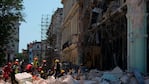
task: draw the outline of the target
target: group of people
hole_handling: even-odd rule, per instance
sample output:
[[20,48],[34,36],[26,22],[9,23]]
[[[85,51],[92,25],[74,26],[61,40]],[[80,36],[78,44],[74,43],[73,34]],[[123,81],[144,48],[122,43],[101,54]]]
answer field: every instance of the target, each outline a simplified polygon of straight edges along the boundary
[[49,67],[48,69],[49,65],[46,60],[42,60],[42,61],[39,65],[38,59],[36,56],[33,61],[33,62],[27,64],[23,64],[25,63],[24,60],[19,62],[19,61],[17,58],[13,63],[9,62],[3,67],[3,77],[6,82],[10,77],[11,79],[12,84],[15,84],[16,82],[15,78],[15,74],[23,72],[26,72],[32,74],[34,76],[40,76],[40,77],[45,79],[49,76],[53,76],[52,75],[56,78],[63,76],[67,74],[68,74],[72,75],[73,71],[73,69],[72,68],[66,69],[62,68],[62,64],[59,59],[55,59],[54,61],[54,65],[50,68]]
[[15,75],[15,74],[19,73],[20,69],[21,70],[20,66],[19,61],[17,58],[14,62],[8,62],[2,69],[2,74],[1,74],[3,79],[5,80],[3,81],[6,81],[10,79],[11,77],[11,82],[12,84],[16,84]]
[[35,57],[33,62],[26,65],[25,70],[26,72],[30,73],[35,76],[39,76],[40,74],[40,77],[45,79],[49,76],[54,75],[56,79],[58,77],[59,77],[63,75],[65,71],[61,69],[62,66],[59,60],[60,59],[55,59],[54,64],[50,69],[49,66],[49,65],[46,60],[42,60],[42,64],[41,62],[39,65],[38,58]]

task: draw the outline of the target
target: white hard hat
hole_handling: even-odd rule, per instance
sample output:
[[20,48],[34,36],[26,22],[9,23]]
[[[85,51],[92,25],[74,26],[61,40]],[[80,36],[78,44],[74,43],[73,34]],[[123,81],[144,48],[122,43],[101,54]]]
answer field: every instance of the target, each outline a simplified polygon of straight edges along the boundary
[[19,59],[14,60],[17,61],[19,61]]

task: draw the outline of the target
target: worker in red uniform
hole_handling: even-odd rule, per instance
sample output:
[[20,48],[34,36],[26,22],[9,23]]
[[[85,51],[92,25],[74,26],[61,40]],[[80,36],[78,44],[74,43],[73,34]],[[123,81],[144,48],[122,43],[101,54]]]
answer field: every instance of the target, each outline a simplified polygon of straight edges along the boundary
[[8,64],[3,67],[3,77],[6,82],[8,79],[9,79],[11,71],[11,63],[9,61]]
[[32,63],[30,64],[31,63],[27,64],[26,69],[26,70],[28,73],[32,73],[33,66]]

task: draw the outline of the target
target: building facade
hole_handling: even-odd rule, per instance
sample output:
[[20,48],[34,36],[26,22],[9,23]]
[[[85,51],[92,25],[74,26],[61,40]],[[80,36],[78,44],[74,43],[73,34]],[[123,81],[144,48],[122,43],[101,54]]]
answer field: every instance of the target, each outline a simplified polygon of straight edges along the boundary
[[113,67],[118,66],[122,68],[123,70],[127,70],[131,71],[135,68],[136,68],[140,71],[146,73],[148,60],[147,52],[148,50],[147,44],[148,46],[147,36],[146,38],[147,34],[148,28],[147,30],[148,20],[147,16],[148,8],[148,1],[142,0],[143,1],[135,0],[63,0],[61,1],[64,7],[63,12],[63,19],[61,31],[62,33],[62,39],[61,43],[62,49],[62,57],[63,61],[69,61],[75,64],[83,63],[85,65],[91,68],[96,68],[106,70],[112,69]]
[[61,1],[64,7],[63,10],[63,19],[62,26],[61,30],[62,34],[61,46],[62,50],[62,55],[61,57],[62,61],[66,61],[71,62],[74,64],[80,64],[80,57],[78,51],[79,53],[78,46],[79,36],[80,32],[79,17],[80,17],[79,14],[80,13],[79,6],[79,1],[77,0],[63,0]]
[[61,45],[61,34],[60,30],[62,22],[62,17],[63,19],[62,15],[63,17],[63,8],[58,8],[52,16],[51,22],[47,33],[48,38],[47,39],[49,44],[49,48],[48,48],[50,53],[48,54],[51,56],[53,57],[51,58],[59,58],[60,54],[61,47],[60,43]]

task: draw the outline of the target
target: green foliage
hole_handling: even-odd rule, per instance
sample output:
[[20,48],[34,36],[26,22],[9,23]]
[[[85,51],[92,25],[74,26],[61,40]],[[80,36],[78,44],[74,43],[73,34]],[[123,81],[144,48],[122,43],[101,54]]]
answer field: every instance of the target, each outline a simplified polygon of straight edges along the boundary
[[[15,39],[11,37],[12,32],[14,32],[14,30],[16,27],[17,24],[18,26],[21,21],[24,21],[22,12],[23,8],[23,0],[0,0],[0,41],[1,39],[0,44],[0,48],[2,51],[0,53],[3,53],[4,52],[4,48],[10,41],[11,40]],[[0,61],[2,60],[0,56]]]
[[0,50],[0,67],[2,67],[6,61],[5,58],[5,54],[3,50]]

